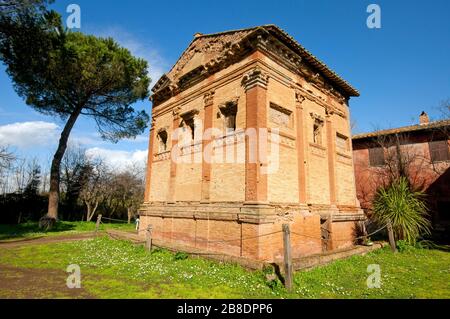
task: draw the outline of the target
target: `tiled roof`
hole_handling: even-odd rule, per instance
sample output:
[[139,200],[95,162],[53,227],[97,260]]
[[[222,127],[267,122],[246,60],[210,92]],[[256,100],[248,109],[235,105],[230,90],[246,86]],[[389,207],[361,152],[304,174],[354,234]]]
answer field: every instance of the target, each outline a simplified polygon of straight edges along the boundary
[[359,91],[352,87],[348,82],[343,79],[336,73],[332,70],[324,63],[311,53],[305,48],[301,45],[291,36],[286,32],[277,26],[272,24],[268,24],[260,26],[242,29],[233,30],[210,34],[202,35],[198,37],[208,37],[220,35],[228,33],[243,31],[248,30],[255,30],[259,28],[262,28],[279,36],[286,42],[288,42],[297,53],[316,68],[329,80],[337,85],[343,89],[351,96],[358,96],[360,95]]
[[395,134],[413,132],[424,130],[438,129],[448,127],[450,128],[450,118],[445,120],[435,121],[424,124],[419,124],[390,129],[381,130],[373,132],[354,135],[351,140],[356,140],[376,137],[379,136]]
[[335,72],[328,67],[325,63],[312,54],[305,48],[301,45],[291,36],[286,32],[280,28],[274,25],[266,25],[264,27],[279,33],[283,36],[299,51],[300,55],[320,71],[322,72],[324,76],[337,85],[342,88],[351,96],[360,96],[359,91],[354,88],[346,81],[342,78]]

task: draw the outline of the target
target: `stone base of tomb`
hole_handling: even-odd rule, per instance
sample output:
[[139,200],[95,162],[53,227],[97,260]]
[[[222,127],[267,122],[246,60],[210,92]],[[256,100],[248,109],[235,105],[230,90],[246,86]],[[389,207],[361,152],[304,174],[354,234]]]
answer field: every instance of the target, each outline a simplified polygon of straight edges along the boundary
[[282,224],[290,224],[292,257],[295,258],[350,247],[355,244],[355,237],[359,235],[358,224],[366,218],[363,211],[358,207],[321,205],[310,205],[244,202],[234,203],[171,202],[147,202],[142,205],[140,211],[140,236],[145,238],[147,226],[152,225],[152,238],[175,244],[197,248],[211,252],[269,262],[280,262],[283,258],[283,241]]

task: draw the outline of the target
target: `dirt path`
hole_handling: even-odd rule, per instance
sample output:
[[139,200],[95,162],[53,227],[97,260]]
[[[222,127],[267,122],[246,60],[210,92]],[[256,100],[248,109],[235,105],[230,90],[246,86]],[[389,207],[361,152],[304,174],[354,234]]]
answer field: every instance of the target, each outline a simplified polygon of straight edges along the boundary
[[29,298],[36,299],[63,298],[94,298],[82,288],[76,289],[69,289],[66,284],[68,274],[63,271],[43,269],[37,269],[21,268],[10,266],[0,264],[0,298],[15,299]]
[[35,238],[31,238],[12,241],[0,241],[0,250],[2,247],[9,248],[18,247],[31,245],[44,244],[75,241],[94,238],[96,236],[94,232],[87,232],[85,233],[76,234],[68,235],[63,235],[51,236]]
[[[94,298],[82,288],[76,289],[71,289],[67,287],[66,282],[68,274],[62,270],[23,268],[0,264],[0,298],[15,299],[30,298],[34,299],[61,298],[84,298]],[[96,237],[92,231],[88,233],[35,238],[12,241],[6,241],[0,242],[0,254],[2,249],[8,250],[14,248],[25,246],[65,242],[90,239]]]

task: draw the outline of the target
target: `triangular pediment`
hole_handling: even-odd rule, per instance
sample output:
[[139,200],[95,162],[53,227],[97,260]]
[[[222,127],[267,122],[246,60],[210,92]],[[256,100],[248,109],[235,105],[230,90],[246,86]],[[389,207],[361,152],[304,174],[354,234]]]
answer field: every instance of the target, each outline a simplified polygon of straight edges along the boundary
[[252,29],[244,29],[246,30],[231,31],[213,35],[199,36],[193,40],[187,49],[183,53],[170,72],[167,73],[167,76],[171,81],[176,82],[184,75],[222,56],[224,52],[230,49],[254,30]]
[[328,91],[338,91],[346,96],[359,96],[359,92],[352,87],[285,32],[273,24],[256,27],[205,35],[197,34],[169,72],[160,79],[153,88],[152,101],[158,104],[212,74],[242,59],[245,55],[254,50],[261,50],[277,61],[281,63],[294,72],[298,73],[308,81],[319,85]]

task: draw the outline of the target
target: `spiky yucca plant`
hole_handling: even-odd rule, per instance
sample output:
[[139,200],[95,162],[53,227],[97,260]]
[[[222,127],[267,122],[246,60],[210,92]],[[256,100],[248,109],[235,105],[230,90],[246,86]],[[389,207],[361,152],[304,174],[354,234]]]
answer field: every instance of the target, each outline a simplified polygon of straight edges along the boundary
[[429,213],[426,205],[424,201],[424,193],[419,191],[412,190],[408,181],[404,176],[392,182],[389,186],[378,189],[373,204],[374,216],[381,224],[386,225],[390,220],[397,240],[404,240],[412,244],[414,244],[420,235],[430,234],[431,224],[428,218]]

